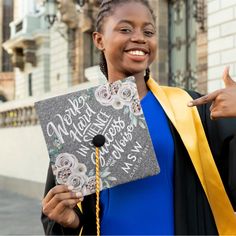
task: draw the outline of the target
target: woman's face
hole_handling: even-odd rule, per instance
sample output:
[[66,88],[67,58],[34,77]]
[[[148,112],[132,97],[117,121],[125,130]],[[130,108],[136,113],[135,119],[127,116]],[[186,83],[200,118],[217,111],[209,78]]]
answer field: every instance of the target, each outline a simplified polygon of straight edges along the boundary
[[156,55],[157,44],[155,28],[155,24],[152,16],[148,8],[141,3],[131,1],[129,2],[117,5],[113,10],[110,16],[103,19],[102,32],[94,34],[94,40],[97,47],[104,52],[106,58],[108,69],[109,78],[115,78],[119,79],[131,75],[143,73],[153,61]]

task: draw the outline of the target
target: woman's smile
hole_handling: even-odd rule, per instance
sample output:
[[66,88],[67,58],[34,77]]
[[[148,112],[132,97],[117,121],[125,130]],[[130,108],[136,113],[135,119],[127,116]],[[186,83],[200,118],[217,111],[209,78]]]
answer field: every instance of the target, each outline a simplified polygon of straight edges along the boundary
[[149,50],[144,48],[134,48],[126,50],[125,51],[125,52],[130,60],[131,60],[135,62],[143,62],[147,60],[148,61],[149,54]]

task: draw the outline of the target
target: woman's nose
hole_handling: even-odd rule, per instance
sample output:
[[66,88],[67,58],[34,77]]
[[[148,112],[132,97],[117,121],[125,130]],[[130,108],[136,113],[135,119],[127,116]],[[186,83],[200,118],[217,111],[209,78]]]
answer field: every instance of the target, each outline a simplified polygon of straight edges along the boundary
[[146,43],[146,39],[144,34],[142,34],[144,33],[140,31],[137,31],[133,32],[133,33],[131,37],[131,41],[133,42],[142,43]]

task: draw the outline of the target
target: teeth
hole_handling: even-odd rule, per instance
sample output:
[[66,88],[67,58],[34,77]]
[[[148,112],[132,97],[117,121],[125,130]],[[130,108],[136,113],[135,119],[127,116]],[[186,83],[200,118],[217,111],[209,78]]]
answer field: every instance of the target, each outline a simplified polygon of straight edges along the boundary
[[135,55],[142,56],[146,54],[142,51],[136,50],[134,51],[129,51],[128,53],[132,55]]

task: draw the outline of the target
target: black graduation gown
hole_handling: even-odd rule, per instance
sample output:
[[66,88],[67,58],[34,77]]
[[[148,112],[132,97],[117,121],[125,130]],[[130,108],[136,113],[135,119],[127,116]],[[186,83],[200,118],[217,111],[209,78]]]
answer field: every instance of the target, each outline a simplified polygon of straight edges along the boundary
[[[186,235],[214,235],[218,234],[212,213],[203,189],[198,178],[186,149],[179,135],[171,123],[170,125],[175,145],[174,172],[174,190],[175,234]],[[236,208],[236,119],[222,119],[214,121],[210,120],[209,111],[209,105],[201,105],[198,109],[208,140],[212,153],[228,195],[235,210]],[[83,211],[83,216],[77,207],[75,210],[79,216],[83,225],[83,235],[96,235],[95,210],[95,194],[83,198],[85,199],[82,203]],[[41,217],[46,235],[78,235],[81,229],[72,229],[64,228],[56,222],[49,220],[43,213]],[[45,191],[45,195],[55,184],[51,168],[51,167],[49,167]],[[199,97],[200,95],[194,92],[189,92],[192,97],[195,98]],[[140,217],[146,217],[140,212]]]

